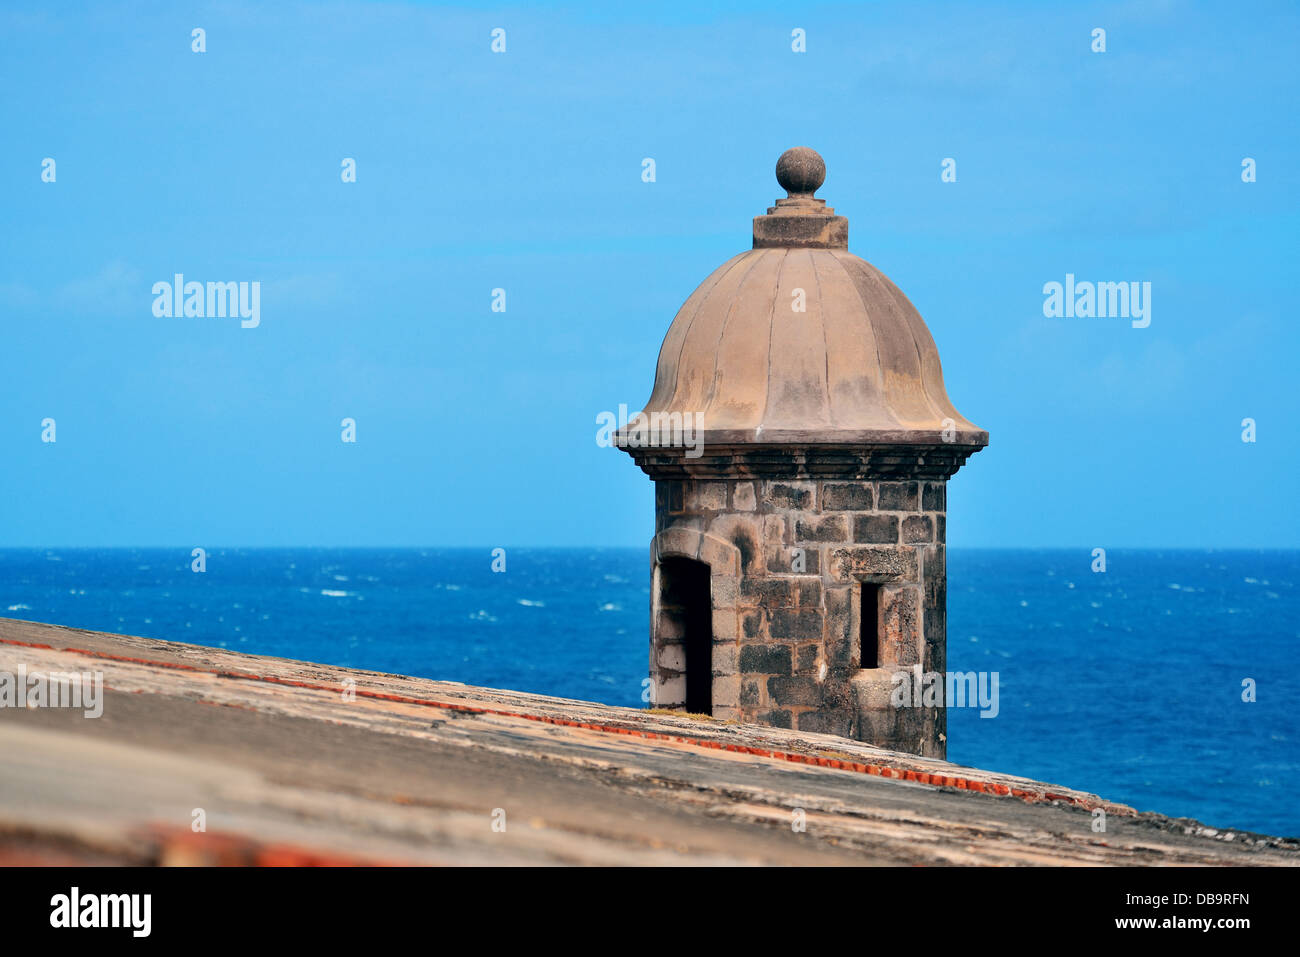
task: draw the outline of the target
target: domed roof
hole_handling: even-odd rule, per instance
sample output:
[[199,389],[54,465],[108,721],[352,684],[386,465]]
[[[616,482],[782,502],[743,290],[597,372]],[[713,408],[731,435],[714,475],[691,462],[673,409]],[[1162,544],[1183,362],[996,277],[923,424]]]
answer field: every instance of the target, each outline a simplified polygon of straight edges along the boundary
[[972,451],[987,444],[988,434],[960,415],[947,396],[937,348],[921,316],[904,294],[874,266],[847,251],[847,222],[812,195],[825,178],[825,166],[816,152],[798,147],[783,154],[777,166],[778,181],[790,194],[754,221],[754,248],[734,257],[714,271],[682,305],[662,344],[653,391],[643,413],[692,413],[702,424],[704,441],[717,444],[906,445],[956,444]]

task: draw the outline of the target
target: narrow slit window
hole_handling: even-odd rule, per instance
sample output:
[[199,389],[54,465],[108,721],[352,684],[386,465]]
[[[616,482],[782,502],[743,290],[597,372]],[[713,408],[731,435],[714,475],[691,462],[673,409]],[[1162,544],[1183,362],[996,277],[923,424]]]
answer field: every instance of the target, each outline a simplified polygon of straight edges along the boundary
[[880,585],[863,582],[860,587],[860,667],[864,669],[872,669],[880,667],[879,641],[879,601]]

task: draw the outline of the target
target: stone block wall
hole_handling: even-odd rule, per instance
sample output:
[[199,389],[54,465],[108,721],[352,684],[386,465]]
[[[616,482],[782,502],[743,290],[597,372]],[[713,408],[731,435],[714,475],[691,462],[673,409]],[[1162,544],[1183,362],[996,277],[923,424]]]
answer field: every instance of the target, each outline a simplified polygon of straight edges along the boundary
[[[752,479],[660,479],[656,481],[656,537],[651,560],[657,565],[661,556],[683,555],[711,565],[713,632],[713,710],[714,716],[851,737],[889,748],[936,757],[945,756],[945,711],[941,708],[896,708],[891,704],[892,676],[902,670],[945,671],[946,664],[945,480],[789,480],[756,477]],[[661,609],[658,595],[653,596],[651,661],[661,707],[675,707],[680,687],[680,609],[670,604]],[[877,619],[877,668],[862,668],[861,584],[878,585]]]

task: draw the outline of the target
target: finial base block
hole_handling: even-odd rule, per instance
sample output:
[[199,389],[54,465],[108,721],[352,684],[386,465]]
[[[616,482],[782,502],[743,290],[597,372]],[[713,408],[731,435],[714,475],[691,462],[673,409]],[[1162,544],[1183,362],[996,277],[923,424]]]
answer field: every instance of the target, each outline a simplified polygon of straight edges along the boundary
[[846,217],[830,215],[794,215],[775,213],[756,217],[753,221],[753,248],[819,248],[848,249],[848,221]]

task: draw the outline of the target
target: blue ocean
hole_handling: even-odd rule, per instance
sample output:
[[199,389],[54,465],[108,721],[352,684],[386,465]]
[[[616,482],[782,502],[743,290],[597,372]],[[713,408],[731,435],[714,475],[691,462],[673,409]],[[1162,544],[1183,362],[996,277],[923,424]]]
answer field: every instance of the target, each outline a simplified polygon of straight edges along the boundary
[[[998,673],[999,714],[982,719],[976,709],[949,709],[949,757],[957,762],[1085,789],[1145,810],[1192,817],[1216,827],[1300,835],[1300,551],[1108,551],[1106,572],[1092,572],[1089,550],[949,550],[949,670]],[[0,550],[0,616],[217,646],[251,652],[638,707],[648,656],[649,557],[644,549],[518,549],[508,549],[505,573],[492,572],[490,549],[236,549],[208,551],[206,572],[193,573],[188,549]],[[1253,683],[1256,701],[1242,701],[1246,683]]]

